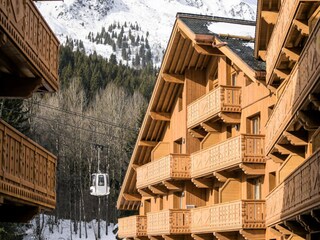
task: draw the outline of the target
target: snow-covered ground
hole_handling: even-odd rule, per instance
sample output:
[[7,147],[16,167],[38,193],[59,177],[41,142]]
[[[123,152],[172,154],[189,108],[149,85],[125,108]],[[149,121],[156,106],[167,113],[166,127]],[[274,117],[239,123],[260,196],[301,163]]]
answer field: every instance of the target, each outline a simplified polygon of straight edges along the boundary
[[[256,16],[256,5],[257,0],[155,0],[85,0],[64,0],[64,2],[55,1],[47,2],[38,2],[37,5],[51,27],[62,43],[64,42],[67,36],[73,39],[81,39],[88,53],[95,51],[105,57],[109,57],[113,52],[110,46],[103,45],[90,42],[87,37],[90,32],[100,32],[102,27],[106,27],[115,22],[122,24],[125,22],[136,23],[141,27],[142,35],[150,34],[148,38],[152,51],[153,56],[158,56],[158,59],[162,60],[162,51],[166,48],[175,19],[177,12],[193,13],[198,14],[219,16],[242,19],[254,20]],[[121,59],[121,53],[117,53],[117,59]]]
[[[44,216],[45,222],[42,234],[44,240],[85,240],[83,239],[90,240],[97,240],[98,228],[98,223],[94,220],[88,223],[87,224],[87,228],[88,238],[85,237],[85,227],[83,222],[81,228],[81,238],[79,233],[80,227],[78,223],[78,231],[76,235],[73,230],[73,223],[70,222],[70,220],[59,220],[58,224],[54,225],[49,224],[50,220],[47,216]],[[116,238],[112,230],[114,229],[114,224],[110,224],[108,228],[108,235],[106,235],[106,226],[105,221],[101,221],[101,230],[100,232],[101,240],[112,240],[116,239]],[[40,239],[36,235],[36,221],[32,220],[30,227],[26,232],[26,236],[22,240],[31,240]],[[72,237],[70,231],[70,224],[71,224],[72,228]]]

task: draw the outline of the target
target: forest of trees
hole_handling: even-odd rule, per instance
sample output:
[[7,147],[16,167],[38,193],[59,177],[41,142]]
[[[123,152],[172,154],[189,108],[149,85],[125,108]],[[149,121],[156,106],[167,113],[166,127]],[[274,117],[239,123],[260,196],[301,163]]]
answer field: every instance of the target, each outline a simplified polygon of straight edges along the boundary
[[[139,69],[135,69],[117,62],[113,55],[109,59],[105,59],[95,53],[87,56],[84,49],[74,50],[70,41],[60,49],[60,64],[59,71],[61,87],[59,92],[54,94],[34,94],[31,99],[23,100],[0,100],[0,117],[16,127],[25,134],[56,155],[58,159],[57,168],[57,204],[56,209],[52,214],[53,222],[58,224],[60,219],[71,219],[73,223],[72,231],[85,236],[78,225],[99,217],[114,224],[121,213],[117,211],[115,206],[123,179],[153,87],[157,70],[151,64]],[[99,212],[98,197],[90,196],[89,191],[91,174],[97,171],[97,144],[103,146],[100,163],[100,171],[109,173],[111,185],[110,196],[102,197]]]

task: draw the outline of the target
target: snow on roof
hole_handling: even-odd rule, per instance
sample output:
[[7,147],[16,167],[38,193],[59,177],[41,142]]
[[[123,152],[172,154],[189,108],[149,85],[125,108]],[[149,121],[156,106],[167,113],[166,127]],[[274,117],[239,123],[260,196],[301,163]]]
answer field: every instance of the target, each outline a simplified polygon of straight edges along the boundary
[[255,36],[255,26],[249,25],[237,24],[222,22],[213,22],[208,25],[208,29],[213,33],[218,34],[227,34],[239,36],[251,37],[254,38]]

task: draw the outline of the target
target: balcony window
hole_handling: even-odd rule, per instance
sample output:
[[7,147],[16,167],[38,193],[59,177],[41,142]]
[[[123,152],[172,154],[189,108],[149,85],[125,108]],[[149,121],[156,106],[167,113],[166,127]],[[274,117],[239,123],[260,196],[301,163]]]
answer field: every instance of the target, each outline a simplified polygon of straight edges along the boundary
[[261,181],[262,183],[260,176],[259,178],[255,178],[251,179],[248,180],[248,199],[259,200],[261,199]]
[[260,134],[260,114],[259,114],[257,115],[256,115],[252,117],[248,118],[247,125],[247,132],[251,134]]

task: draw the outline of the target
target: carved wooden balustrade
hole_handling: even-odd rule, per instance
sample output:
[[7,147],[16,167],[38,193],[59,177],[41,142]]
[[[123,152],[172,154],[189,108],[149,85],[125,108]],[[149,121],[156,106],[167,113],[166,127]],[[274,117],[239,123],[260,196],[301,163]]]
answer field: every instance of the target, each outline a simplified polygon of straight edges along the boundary
[[191,233],[201,233],[219,231],[234,231],[242,229],[261,229],[265,228],[265,202],[261,200],[243,200],[226,203],[216,204],[212,206],[201,207],[193,209],[191,209]]
[[187,110],[187,127],[189,128],[199,123],[208,119],[221,112],[241,112],[241,87],[224,86],[220,86],[216,89],[211,91],[205,95],[188,105]]
[[281,50],[284,44],[285,39],[293,21],[294,16],[297,8],[301,0],[286,0],[282,1],[280,10],[279,10],[277,22],[273,30],[268,46],[266,58],[266,78],[268,84],[274,69],[278,58],[281,53]]
[[266,197],[266,224],[270,226],[287,219],[312,210],[313,209],[320,206],[320,188],[319,179],[320,168],[319,164],[320,160],[320,151],[318,150],[293,172],[278,186]]
[[171,154],[160,159],[156,160],[137,168],[137,188],[142,188],[147,187],[150,185],[157,184],[167,180],[175,180],[190,179],[190,159],[189,155],[177,154]]
[[147,235],[157,235],[178,234],[186,234],[190,233],[190,227],[191,219],[190,210],[174,209],[167,209],[169,210],[164,210],[157,212],[147,213]]
[[190,155],[191,161],[191,174],[192,178],[200,177],[212,173],[212,172],[222,170],[239,164],[248,162],[251,163],[265,163],[264,154],[264,135],[240,135],[229,139],[220,143],[194,153]]
[[9,197],[11,200],[19,202],[22,201],[32,205],[37,205],[47,209],[54,209],[56,201],[55,184],[56,157],[33,141],[28,138],[0,119],[0,194],[5,198]]
[[118,236],[121,238],[135,238],[143,236],[147,236],[147,216],[129,216],[131,217],[127,217],[118,219],[118,228],[119,226]]
[[[59,85],[58,80],[58,54],[59,42],[38,10],[32,0],[17,1],[11,0],[2,0],[0,3],[0,36],[12,44],[6,45],[4,51],[8,48],[16,47],[17,49],[13,55],[19,56],[16,64],[18,68],[22,64],[28,64],[28,68],[35,76],[35,78],[40,78],[44,87],[47,91],[56,91]],[[13,51],[11,50],[6,52],[9,53]],[[23,74],[29,74],[28,71]],[[26,69],[21,70],[26,72]]]
[[[318,22],[317,26],[310,37],[302,53],[298,62],[295,66],[282,95],[280,97],[266,126],[266,155],[270,152],[277,141],[290,122],[295,116],[302,102],[309,94],[313,87],[317,83],[320,72],[320,50],[319,46],[320,30],[320,23]],[[286,0],[286,3],[291,1]]]

